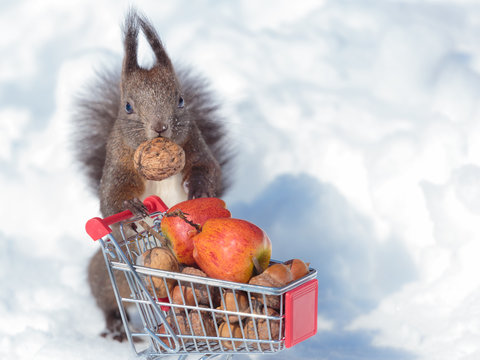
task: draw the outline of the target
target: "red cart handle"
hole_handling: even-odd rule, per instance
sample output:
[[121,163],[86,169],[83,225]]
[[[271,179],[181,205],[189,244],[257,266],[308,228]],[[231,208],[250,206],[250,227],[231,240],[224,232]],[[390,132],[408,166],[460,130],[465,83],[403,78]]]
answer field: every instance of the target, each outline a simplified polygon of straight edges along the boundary
[[[87,221],[86,226],[86,231],[89,235],[95,241],[104,237],[112,232],[111,228],[109,226],[118,222],[129,219],[133,216],[132,212],[128,210],[124,211],[102,219],[98,217],[95,217]],[[147,209],[149,213],[158,212],[164,212],[169,209],[164,202],[157,196],[153,195],[146,198],[143,202]]]

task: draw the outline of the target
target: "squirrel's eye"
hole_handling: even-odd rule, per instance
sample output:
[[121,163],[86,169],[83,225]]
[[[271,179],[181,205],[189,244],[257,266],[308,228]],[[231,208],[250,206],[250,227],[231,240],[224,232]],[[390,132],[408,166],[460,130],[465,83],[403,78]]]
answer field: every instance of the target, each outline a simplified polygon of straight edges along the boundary
[[133,113],[133,108],[130,103],[127,102],[125,107],[125,111],[129,114]]
[[184,101],[183,97],[180,97],[178,103],[178,108],[183,108],[184,106]]

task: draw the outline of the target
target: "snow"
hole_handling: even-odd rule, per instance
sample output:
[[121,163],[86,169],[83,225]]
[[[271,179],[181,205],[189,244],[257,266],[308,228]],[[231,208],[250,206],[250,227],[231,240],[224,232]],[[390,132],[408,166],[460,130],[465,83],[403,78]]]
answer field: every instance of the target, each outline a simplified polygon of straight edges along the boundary
[[[266,230],[274,244],[273,256],[278,259],[302,258],[318,270],[319,290],[318,335],[280,354],[274,358],[471,360],[480,358],[480,240],[477,232],[480,218],[480,48],[477,35],[480,29],[480,5],[478,1],[436,0],[384,1],[377,0],[269,1],[144,1],[132,2],[153,20],[172,58],[191,65],[209,78],[223,106],[223,114],[238,155],[234,170],[234,184],[225,199],[234,216],[251,220]],[[133,359],[129,346],[98,337],[103,328],[103,319],[87,289],[85,266],[97,247],[84,233],[85,220],[98,215],[98,203],[86,187],[85,179],[71,157],[70,124],[72,97],[102,64],[118,63],[122,52],[119,26],[129,3],[113,1],[21,1],[0,3],[0,186],[3,204],[0,213],[0,359]],[[140,47],[148,59],[146,46]]]

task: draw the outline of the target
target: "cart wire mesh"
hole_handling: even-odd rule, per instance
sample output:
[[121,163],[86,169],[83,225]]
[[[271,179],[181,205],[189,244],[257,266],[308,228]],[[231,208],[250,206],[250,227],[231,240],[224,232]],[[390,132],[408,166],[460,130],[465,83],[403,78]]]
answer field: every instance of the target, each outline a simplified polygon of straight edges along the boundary
[[[128,339],[135,353],[151,359],[170,354],[186,355],[191,354],[204,354],[205,357],[240,353],[274,353],[285,349],[285,322],[284,305],[286,292],[316,277],[316,271],[311,268],[307,275],[281,288],[276,288],[225,281],[201,276],[192,268],[185,268],[180,272],[172,272],[143,266],[143,254],[151,249],[164,246],[160,234],[161,211],[150,215],[151,227],[147,226],[146,230],[132,232],[132,228],[138,229],[138,217],[121,223],[119,230],[109,234],[100,241],[106,263]],[[130,294],[122,294],[117,285],[119,281],[127,281]],[[159,287],[166,291],[166,296],[158,294]],[[134,322],[132,314],[137,314]]]

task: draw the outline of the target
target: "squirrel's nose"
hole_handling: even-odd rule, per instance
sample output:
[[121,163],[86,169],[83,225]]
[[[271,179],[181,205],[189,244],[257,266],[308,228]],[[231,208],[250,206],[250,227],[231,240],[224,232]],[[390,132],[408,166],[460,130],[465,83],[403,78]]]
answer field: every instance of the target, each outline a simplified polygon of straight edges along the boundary
[[152,126],[152,130],[159,134],[160,135],[165,132],[168,128],[168,125],[164,124],[157,124]]

